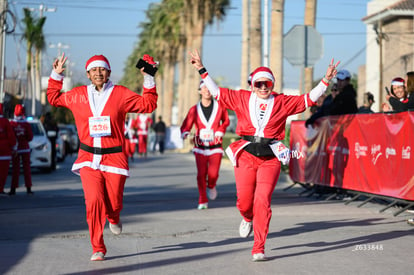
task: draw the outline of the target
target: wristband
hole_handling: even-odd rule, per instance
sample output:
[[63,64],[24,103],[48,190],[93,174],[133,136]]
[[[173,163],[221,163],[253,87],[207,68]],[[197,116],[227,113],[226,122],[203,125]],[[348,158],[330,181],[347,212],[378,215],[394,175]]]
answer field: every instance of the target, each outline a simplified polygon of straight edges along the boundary
[[202,68],[198,71],[200,75],[201,75],[207,72],[207,71],[204,67]]
[[323,83],[327,85],[329,85],[330,81],[331,80],[329,80],[324,76],[322,80]]

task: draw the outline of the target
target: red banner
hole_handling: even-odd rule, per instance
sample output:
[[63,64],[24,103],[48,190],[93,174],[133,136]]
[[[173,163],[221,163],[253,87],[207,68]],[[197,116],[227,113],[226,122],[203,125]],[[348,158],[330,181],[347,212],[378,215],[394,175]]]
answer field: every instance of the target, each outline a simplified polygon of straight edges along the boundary
[[386,113],[362,114],[324,117],[316,121],[313,127],[306,128],[304,121],[291,121],[290,144],[292,155],[289,166],[289,175],[294,182],[311,183],[386,196],[408,200],[414,200],[414,159],[411,155],[411,151],[414,146],[414,112],[402,112],[400,113]]

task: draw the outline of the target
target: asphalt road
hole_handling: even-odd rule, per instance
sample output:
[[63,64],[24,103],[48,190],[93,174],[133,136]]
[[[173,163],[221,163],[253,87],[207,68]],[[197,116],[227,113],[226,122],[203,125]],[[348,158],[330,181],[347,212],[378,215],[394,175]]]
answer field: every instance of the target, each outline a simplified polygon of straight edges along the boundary
[[[292,184],[287,175],[282,175],[274,193],[272,204],[273,216],[266,245],[266,254],[270,261],[257,263],[251,261],[252,237],[243,239],[238,236],[238,228],[241,218],[235,206],[236,196],[233,172],[229,163],[223,161],[218,184],[218,199],[209,203],[209,210],[197,210],[196,172],[193,156],[189,153],[167,153],[163,155],[150,156],[131,163],[131,177],[127,180],[124,199],[124,208],[121,215],[125,231],[119,236],[113,236],[106,225],[104,236],[108,251],[105,262],[90,262],[91,250],[86,220],[83,194],[79,177],[69,172],[74,156],[57,165],[59,169],[49,174],[33,173],[33,196],[26,195],[24,186],[19,188],[16,196],[0,196],[0,274],[211,274],[413,274],[414,264],[411,258],[414,242],[414,227],[407,224],[406,219],[414,215],[406,212],[394,217],[395,207],[379,213],[384,206],[372,201],[360,207],[360,200],[346,205],[340,200],[327,200],[299,195],[303,190],[298,184],[287,190],[283,190]],[[9,177],[6,192],[9,187]]]

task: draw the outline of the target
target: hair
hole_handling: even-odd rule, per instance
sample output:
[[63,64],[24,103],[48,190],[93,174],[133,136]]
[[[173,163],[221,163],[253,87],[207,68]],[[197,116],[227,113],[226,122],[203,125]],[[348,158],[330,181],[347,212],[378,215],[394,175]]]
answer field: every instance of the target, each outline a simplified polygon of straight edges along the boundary
[[364,105],[368,105],[374,102],[374,97],[372,93],[368,92],[366,92],[365,94],[364,92],[363,101]]
[[409,71],[411,72],[407,72],[406,90],[408,94],[410,94],[414,92],[414,71]]

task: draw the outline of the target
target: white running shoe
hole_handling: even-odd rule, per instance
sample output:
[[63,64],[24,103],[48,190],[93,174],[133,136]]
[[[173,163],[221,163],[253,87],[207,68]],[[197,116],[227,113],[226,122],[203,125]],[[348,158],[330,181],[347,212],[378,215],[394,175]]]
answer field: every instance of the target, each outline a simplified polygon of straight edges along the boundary
[[215,200],[217,197],[218,193],[216,187],[210,188],[212,189],[208,188],[207,190],[208,196],[210,200]]
[[103,261],[105,260],[104,255],[104,253],[102,252],[96,252],[94,253],[93,253],[90,260],[93,261]]
[[265,254],[261,253],[255,253],[257,254],[253,254],[253,256],[252,261],[256,262],[265,261],[268,259],[266,258]]
[[201,210],[208,209],[208,203],[203,203],[198,205],[198,210]]
[[243,218],[240,224],[239,231],[240,237],[245,238],[249,237],[252,231],[252,222],[248,222],[243,219],[245,218]]
[[109,227],[111,231],[114,235],[120,235],[122,232],[122,224],[120,220],[118,224],[115,224],[109,223]]

